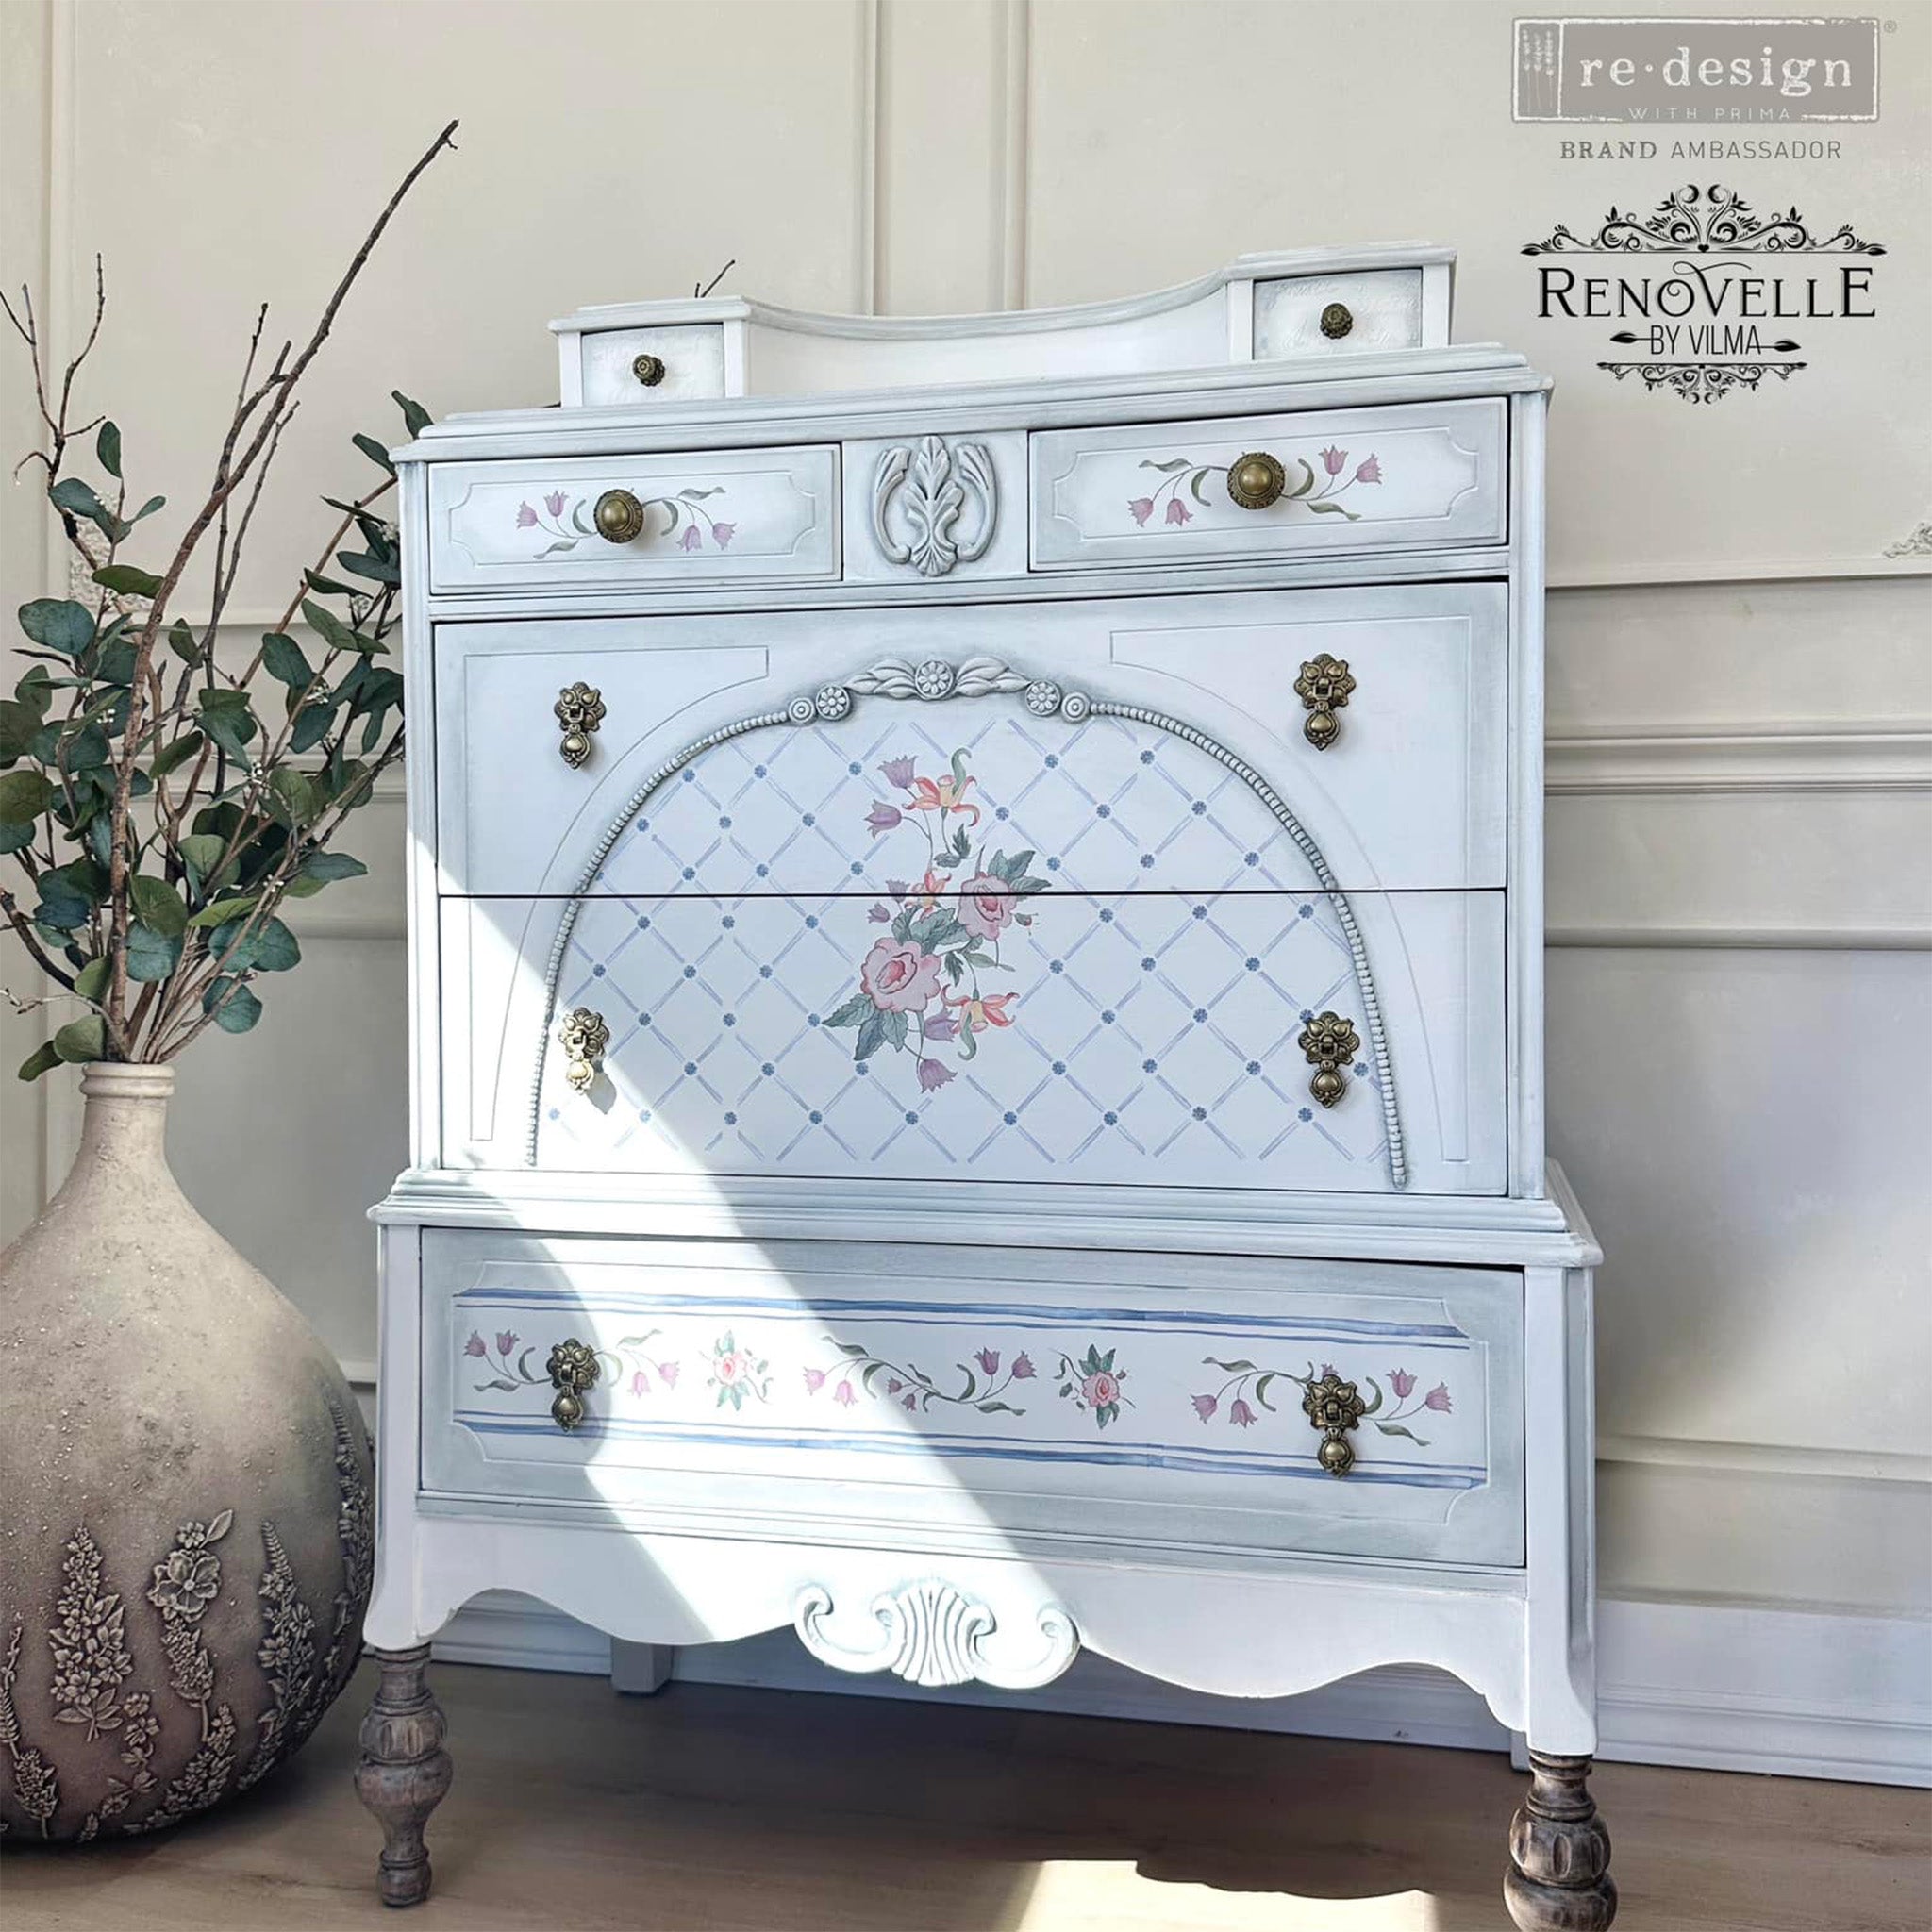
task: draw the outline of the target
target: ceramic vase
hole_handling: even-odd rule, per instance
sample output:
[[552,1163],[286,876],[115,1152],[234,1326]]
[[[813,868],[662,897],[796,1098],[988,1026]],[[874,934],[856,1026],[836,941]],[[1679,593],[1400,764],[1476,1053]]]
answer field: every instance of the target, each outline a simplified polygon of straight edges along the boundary
[[171,1068],[102,1062],[84,1073],[85,1127],[73,1173],[42,1216],[0,1259],[0,1821],[9,1840],[80,1841],[166,1827],[254,1785],[298,1747],[341,1688],[356,1661],[373,1566],[372,1463],[361,1414],[333,1358],[292,1306],[194,1210],[173,1179],[163,1152]]

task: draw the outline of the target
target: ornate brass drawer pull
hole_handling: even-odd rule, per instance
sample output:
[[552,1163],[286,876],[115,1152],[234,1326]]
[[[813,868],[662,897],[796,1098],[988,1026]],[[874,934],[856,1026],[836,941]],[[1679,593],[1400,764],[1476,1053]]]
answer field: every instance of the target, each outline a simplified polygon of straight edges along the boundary
[[1343,1096],[1347,1082],[1341,1067],[1353,1061],[1360,1047],[1359,1036],[1352,1023],[1332,1011],[1325,1011],[1307,1022],[1297,1041],[1308,1063],[1318,1069],[1309,1082],[1309,1092],[1324,1108],[1332,1108]]
[[1340,725],[1334,712],[1346,707],[1357,684],[1347,663],[1324,653],[1303,663],[1293,688],[1309,714],[1304,724],[1304,737],[1317,751],[1326,751],[1339,736]]
[[598,731],[606,714],[606,708],[599,690],[579,681],[561,691],[554,708],[556,716],[563,731],[558,750],[565,763],[575,770],[582,767],[591,756],[591,735]]
[[631,491],[620,488],[605,491],[598,497],[593,509],[593,522],[599,535],[614,544],[628,543],[642,532],[644,522],[644,507],[640,498]]
[[1240,508],[1255,510],[1263,509],[1274,504],[1282,495],[1286,483],[1286,473],[1283,465],[1275,457],[1265,452],[1248,452],[1239,457],[1226,472],[1225,487],[1230,500]]
[[1355,319],[1349,308],[1341,302],[1331,302],[1324,307],[1320,316],[1319,325],[1323,335],[1329,340],[1340,340],[1347,337],[1353,329]]
[[1357,1457],[1345,1435],[1357,1428],[1367,1408],[1355,1383],[1344,1381],[1331,1371],[1306,1386],[1302,1406],[1312,1426],[1324,1434],[1316,1455],[1319,1462],[1327,1473],[1338,1477],[1346,1475],[1354,1465]]
[[574,1431],[584,1420],[588,1411],[582,1395],[599,1380],[600,1370],[593,1349],[574,1337],[555,1344],[546,1361],[546,1373],[558,1392],[551,1406],[552,1418],[564,1432]]
[[566,1054],[566,1078],[572,1090],[584,1093],[596,1079],[610,1036],[608,1027],[600,1013],[587,1008],[576,1008],[568,1014],[557,1036]]
[[663,359],[655,354],[643,353],[635,358],[632,364],[633,375],[640,385],[648,388],[660,385],[668,373]]

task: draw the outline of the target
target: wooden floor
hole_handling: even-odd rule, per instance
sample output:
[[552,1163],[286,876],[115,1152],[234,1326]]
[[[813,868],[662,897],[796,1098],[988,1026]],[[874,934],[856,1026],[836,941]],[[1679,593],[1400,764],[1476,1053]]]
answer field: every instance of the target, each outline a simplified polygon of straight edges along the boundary
[[[166,1835],[73,1853],[16,1850],[0,1861],[0,1928],[12,1932],[292,1932],[339,1927],[751,1932],[1472,1932],[1507,1925],[1497,1892],[1506,1828],[1522,1781],[1499,1757],[1055,1716],[676,1685],[655,1698],[618,1698],[600,1679],[440,1666],[434,1676],[449,1717],[458,1782],[431,1826],[437,1894],[408,1919],[383,1914],[370,1883],[377,1839],[349,1788],[368,1668],[295,1763],[227,1811]],[[1924,1932],[1932,1923],[1932,1793],[1610,1765],[1596,1779],[1631,1932]]]

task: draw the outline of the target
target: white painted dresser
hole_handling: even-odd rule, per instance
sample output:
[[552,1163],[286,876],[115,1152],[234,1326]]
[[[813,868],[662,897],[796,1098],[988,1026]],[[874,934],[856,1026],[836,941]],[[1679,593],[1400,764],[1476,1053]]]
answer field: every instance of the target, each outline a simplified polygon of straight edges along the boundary
[[384,1896],[408,1904],[428,1890],[422,1824],[450,1778],[425,1644],[478,1591],[522,1591],[635,1645],[685,1646],[790,1625],[827,1663],[933,1684],[1042,1685],[1086,1647],[1166,1680],[1240,1697],[1289,1694],[1391,1661],[1454,1671],[1529,1745],[1534,1787],[1512,1829],[1507,1897],[1521,1925],[1607,1926],[1615,1903],[1585,1777],[1593,1745],[1590,1234],[1543,1156],[1541,912],[1542,379],[1510,353],[1447,346],[1451,257],[1409,248],[1250,258],[1199,284],[1132,302],[935,323],[817,317],[719,299],[584,311],[558,325],[564,408],[452,419],[401,453],[410,688],[413,1163],[383,1205],[379,1558],[368,1636],[384,1658],[359,1781],[386,1830]]

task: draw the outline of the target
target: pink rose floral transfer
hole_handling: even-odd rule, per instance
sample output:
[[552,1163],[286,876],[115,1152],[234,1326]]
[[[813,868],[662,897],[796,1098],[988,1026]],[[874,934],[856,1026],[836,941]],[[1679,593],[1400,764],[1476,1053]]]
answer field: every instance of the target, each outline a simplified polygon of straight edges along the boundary
[[1049,883],[1029,874],[1034,851],[987,853],[976,841],[982,815],[963,749],[955,751],[943,776],[922,775],[912,757],[891,758],[878,768],[895,797],[874,801],[865,821],[874,838],[922,836],[924,864],[920,881],[890,880],[889,898],[870,908],[868,922],[888,928],[858,962],[858,989],[821,1023],[828,1028],[856,1030],[852,1058],[862,1063],[885,1047],[912,1057],[919,1091],[933,1093],[956,1077],[953,1062],[970,1061],[979,1052],[980,1035],[1012,1026],[1016,990],[993,991],[993,975],[1013,971],[1002,957],[1002,941],[1010,928],[1033,924],[1022,904]]

